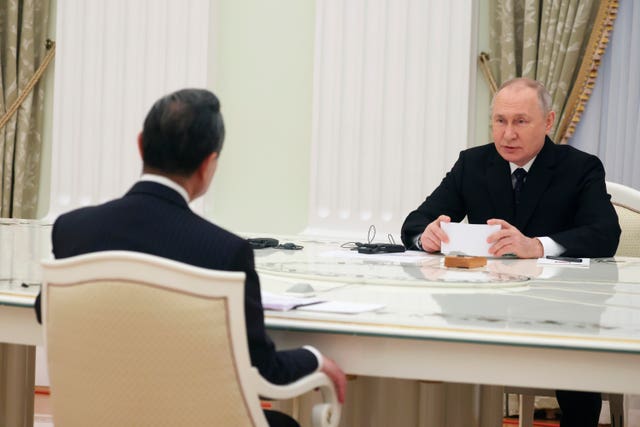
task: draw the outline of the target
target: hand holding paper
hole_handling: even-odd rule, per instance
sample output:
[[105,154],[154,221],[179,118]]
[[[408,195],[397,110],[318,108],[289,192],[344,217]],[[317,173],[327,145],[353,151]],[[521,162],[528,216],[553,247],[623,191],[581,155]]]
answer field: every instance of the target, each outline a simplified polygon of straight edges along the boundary
[[486,222],[491,225],[500,225],[500,231],[492,235],[489,241],[491,245],[490,251],[492,256],[502,256],[506,254],[513,254],[520,258],[541,258],[544,254],[544,249],[539,239],[528,237],[522,234],[518,228],[503,220],[499,219],[491,219]]
[[424,231],[420,237],[420,243],[424,251],[429,252],[436,252],[441,250],[441,243],[443,242],[448,243],[448,237],[441,227],[441,223],[450,223],[450,217],[446,215],[440,215],[437,219],[428,224]]
[[445,254],[456,253],[473,256],[493,256],[489,251],[491,245],[487,241],[488,237],[492,234],[500,230],[500,225],[471,224],[443,222],[440,225],[443,231],[449,236],[449,243],[442,242],[441,252]]

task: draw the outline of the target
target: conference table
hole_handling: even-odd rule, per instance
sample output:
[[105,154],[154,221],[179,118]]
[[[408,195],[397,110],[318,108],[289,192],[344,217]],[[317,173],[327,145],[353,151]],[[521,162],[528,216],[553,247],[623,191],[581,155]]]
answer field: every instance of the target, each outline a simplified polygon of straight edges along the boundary
[[[313,345],[337,361],[346,373],[358,376],[422,381],[424,385],[436,382],[580,390],[640,394],[640,258],[591,259],[588,267],[565,264],[546,265],[535,260],[489,259],[486,266],[473,269],[450,269],[443,265],[444,256],[412,251],[394,254],[362,254],[350,249],[354,244],[340,239],[280,235],[279,240],[298,243],[304,249],[292,250],[270,248],[254,250],[263,291],[306,298],[310,296],[335,303],[331,312],[299,308],[286,311],[266,311],[266,325],[279,348]],[[0,339],[13,375],[0,380],[3,396],[0,401],[1,416],[21,417],[25,424],[9,423],[5,425],[29,425],[28,412],[33,416],[33,346],[43,344],[42,331],[33,314],[33,302],[39,286],[17,280],[3,280],[0,284]],[[476,426],[489,425],[490,421],[478,420]],[[482,407],[488,402],[483,401],[475,405]],[[293,292],[303,288],[307,293]]]
[[[640,389],[640,258],[592,259],[587,267],[563,262],[545,264],[538,261],[509,258],[489,259],[486,266],[474,269],[450,269],[443,265],[444,256],[412,251],[396,254],[361,254],[351,249],[354,245],[342,239],[318,239],[290,236],[279,239],[303,245],[303,250],[256,249],[256,264],[263,290],[284,295],[302,287],[322,300],[363,304],[383,305],[380,309],[355,313],[308,311],[303,308],[286,311],[266,311],[266,324],[279,347],[293,347],[305,344],[313,345],[339,362],[347,374],[417,380],[638,394]],[[478,425],[495,425],[496,414],[490,412],[473,418]],[[501,411],[503,405],[489,404]]]
[[39,284],[28,284],[21,281],[9,280],[1,280],[0,285],[0,426],[33,426],[34,412],[35,350],[35,345],[43,345],[42,326],[37,323],[33,307],[35,298],[40,288]]
[[51,222],[44,220],[30,220],[1,218],[0,223],[0,426],[22,427],[27,426],[32,427],[34,422],[35,345],[43,345],[42,327],[37,323],[33,307],[35,298],[39,292],[41,279],[40,260],[50,254],[50,244]]

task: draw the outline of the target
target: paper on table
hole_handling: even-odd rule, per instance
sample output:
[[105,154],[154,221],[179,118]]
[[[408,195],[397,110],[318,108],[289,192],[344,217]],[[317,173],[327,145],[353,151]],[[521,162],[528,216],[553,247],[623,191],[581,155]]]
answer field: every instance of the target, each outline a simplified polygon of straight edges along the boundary
[[454,223],[440,222],[442,230],[449,236],[449,243],[441,243],[441,252],[445,254],[454,253],[473,256],[483,256],[487,257],[492,256],[489,252],[490,244],[486,242],[489,235],[500,230],[500,225]]
[[327,251],[320,253],[320,256],[327,257],[349,259],[361,259],[371,261],[389,262],[408,263],[414,263],[422,261],[429,256],[425,252],[419,251],[410,251],[394,253],[368,254],[362,254],[352,250],[339,249],[341,250],[337,250]]
[[544,265],[564,266],[569,267],[590,267],[590,258],[580,258],[580,261],[573,261],[558,259],[540,258],[537,260],[537,264]]
[[320,303],[324,301],[318,298],[307,298],[290,296],[271,293],[266,291],[261,291],[263,309],[269,310],[286,311],[302,306]]
[[326,312],[345,314],[356,314],[371,311],[375,311],[384,308],[385,304],[363,303],[332,301],[328,301],[312,305],[303,306],[298,308],[298,311],[303,311]]

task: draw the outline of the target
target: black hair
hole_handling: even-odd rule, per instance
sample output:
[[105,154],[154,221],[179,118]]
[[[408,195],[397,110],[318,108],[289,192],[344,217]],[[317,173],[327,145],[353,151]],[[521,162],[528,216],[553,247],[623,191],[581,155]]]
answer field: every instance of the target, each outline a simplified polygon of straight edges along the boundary
[[151,108],[145,119],[142,135],[142,153],[144,165],[164,173],[188,177],[197,169],[204,159],[212,153],[221,151],[224,139],[224,125],[221,113],[219,100],[212,92],[202,89],[183,89],[165,96],[157,101]]

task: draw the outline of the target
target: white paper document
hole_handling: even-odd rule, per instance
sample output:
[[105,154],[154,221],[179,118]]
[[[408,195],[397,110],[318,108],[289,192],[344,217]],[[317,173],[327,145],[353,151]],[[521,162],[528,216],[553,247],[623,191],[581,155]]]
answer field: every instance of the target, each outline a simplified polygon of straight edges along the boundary
[[442,242],[441,247],[441,253],[446,254],[453,253],[472,256],[483,256],[488,257],[492,256],[489,252],[490,245],[487,241],[488,236],[500,230],[500,225],[454,223],[440,222],[442,230],[449,236],[449,243]]
[[590,267],[590,258],[567,258],[559,257],[554,259],[550,258],[540,258],[537,260],[537,264],[542,265],[548,265],[568,267]]
[[419,251],[410,251],[394,253],[368,254],[362,254],[353,250],[342,249],[338,250],[333,250],[320,253],[320,256],[325,257],[348,259],[358,259],[370,261],[391,262],[405,263],[414,264],[428,258],[428,256],[425,252]]
[[320,303],[324,301],[318,298],[311,298],[297,297],[277,294],[265,291],[261,291],[263,309],[267,310],[286,311],[294,309],[303,306]]
[[300,307],[296,310],[301,311],[328,312],[332,313],[349,314],[355,314],[372,311],[376,311],[385,307],[385,304],[361,303],[338,301],[329,301]]

